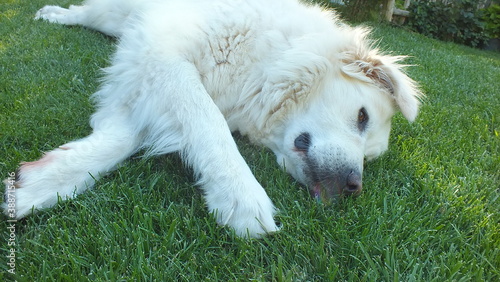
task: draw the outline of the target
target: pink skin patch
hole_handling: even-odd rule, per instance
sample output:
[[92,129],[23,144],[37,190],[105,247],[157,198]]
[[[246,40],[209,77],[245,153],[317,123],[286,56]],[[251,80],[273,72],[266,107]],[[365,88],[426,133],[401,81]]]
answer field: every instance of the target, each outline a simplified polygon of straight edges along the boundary
[[53,154],[49,153],[46,153],[42,158],[36,161],[30,162],[25,162],[21,163],[22,165],[19,170],[30,169],[40,166],[43,166],[51,162],[54,158]]
[[[40,159],[36,161],[30,162],[25,162],[21,163],[21,167],[20,170],[28,169],[40,166],[48,165],[46,164],[51,163],[55,156],[54,155],[52,152],[47,152],[49,153],[45,153],[44,156]],[[72,148],[62,145],[64,146],[59,146],[58,149],[63,150],[69,150]]]
[[[52,162],[55,158],[55,154],[51,153],[53,152],[49,152],[44,154],[42,158],[36,161],[30,162],[22,162],[20,167],[16,173],[17,180],[14,185],[17,189],[18,188],[22,186],[22,176],[24,171],[34,169],[38,167],[45,166]],[[71,148],[67,146],[60,146],[59,149],[62,150],[70,150]]]
[[15,187],[18,188],[22,187],[22,179],[23,171],[24,171],[36,168],[36,167],[43,166],[51,162],[54,158],[53,154],[47,153],[40,159],[36,161],[30,162],[23,162],[21,163],[21,167],[17,170],[16,175],[16,181],[14,184]]

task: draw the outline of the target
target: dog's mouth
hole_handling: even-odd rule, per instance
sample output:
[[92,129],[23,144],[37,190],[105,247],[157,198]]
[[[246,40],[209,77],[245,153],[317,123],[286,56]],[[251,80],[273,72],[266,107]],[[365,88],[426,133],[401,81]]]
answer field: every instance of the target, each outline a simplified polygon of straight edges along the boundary
[[333,201],[333,202],[339,197],[329,197],[326,192],[321,183],[319,182],[310,187],[310,192],[311,196],[319,203],[329,203]]
[[328,203],[335,202],[339,197],[346,196],[357,196],[361,194],[362,188],[362,177],[360,173],[355,171],[349,171],[343,173],[335,174],[334,176],[318,180],[313,181],[312,185],[309,185],[309,190],[311,195],[316,201],[324,203]]

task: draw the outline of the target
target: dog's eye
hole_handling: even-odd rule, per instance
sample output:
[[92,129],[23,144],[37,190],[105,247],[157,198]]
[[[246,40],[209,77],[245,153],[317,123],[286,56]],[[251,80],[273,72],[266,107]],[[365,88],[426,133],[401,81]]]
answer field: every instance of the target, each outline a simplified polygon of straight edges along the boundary
[[364,131],[368,122],[369,118],[369,117],[364,107],[360,109],[358,113],[358,117],[357,124],[358,128],[360,131]]
[[309,149],[311,141],[310,134],[308,133],[301,133],[294,141],[294,145],[297,150],[306,152]]

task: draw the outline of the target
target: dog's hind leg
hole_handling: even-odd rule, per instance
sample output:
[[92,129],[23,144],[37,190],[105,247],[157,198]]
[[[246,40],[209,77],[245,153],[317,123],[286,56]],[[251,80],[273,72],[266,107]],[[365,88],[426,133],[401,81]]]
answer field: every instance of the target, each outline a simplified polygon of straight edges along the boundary
[[71,198],[83,192],[93,185],[100,176],[114,169],[116,165],[132,154],[137,150],[140,141],[129,128],[128,122],[121,117],[117,118],[109,118],[99,123],[90,136],[65,144],[46,154],[38,161],[23,163],[17,172],[15,182],[7,180],[6,184],[5,199],[15,199],[13,208],[11,201],[3,205],[5,212],[11,217],[21,218],[31,213],[32,209],[41,209],[50,207],[56,204],[59,198],[63,200]]
[[46,20],[53,23],[57,23],[67,25],[81,25],[98,31],[108,35],[117,37],[121,36],[126,21],[132,11],[137,11],[143,3],[142,1],[99,0],[87,1],[81,6],[76,6],[72,5],[67,9],[57,6],[46,6],[37,11],[35,18],[36,20],[41,19]]

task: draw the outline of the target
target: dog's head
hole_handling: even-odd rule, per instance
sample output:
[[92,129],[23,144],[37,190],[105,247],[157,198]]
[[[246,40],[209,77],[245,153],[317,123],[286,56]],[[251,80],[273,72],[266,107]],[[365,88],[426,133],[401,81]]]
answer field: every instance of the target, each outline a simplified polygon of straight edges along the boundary
[[[272,111],[269,124],[282,124],[269,132],[263,143],[274,151],[280,164],[294,177],[309,188],[312,195],[317,198],[327,200],[342,194],[357,195],[362,191],[362,176],[364,159],[373,159],[387,150],[392,117],[399,109],[408,121],[412,121],[416,118],[421,94],[413,81],[402,72],[403,66],[396,63],[402,58],[381,55],[367,44],[364,38],[366,31],[358,30],[352,45],[331,56],[322,56],[312,53],[295,54],[294,62],[281,76],[277,75],[271,83],[284,98]],[[301,61],[300,56],[308,59]]]

